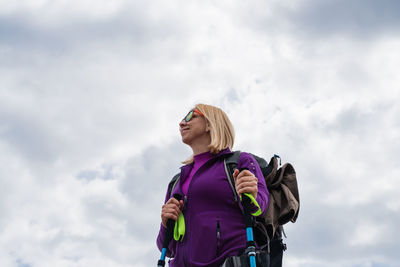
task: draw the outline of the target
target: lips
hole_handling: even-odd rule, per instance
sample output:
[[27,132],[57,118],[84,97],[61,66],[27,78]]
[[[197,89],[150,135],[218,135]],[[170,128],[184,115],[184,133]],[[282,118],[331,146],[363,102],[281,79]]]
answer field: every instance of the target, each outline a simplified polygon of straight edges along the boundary
[[189,130],[189,128],[187,127],[185,128],[183,128],[179,131],[181,131],[181,134]]

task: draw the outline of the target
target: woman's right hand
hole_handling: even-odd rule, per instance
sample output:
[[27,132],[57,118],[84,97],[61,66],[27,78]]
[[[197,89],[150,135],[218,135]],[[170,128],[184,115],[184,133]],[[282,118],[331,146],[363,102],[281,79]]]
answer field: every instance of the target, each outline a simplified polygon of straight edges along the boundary
[[166,228],[168,219],[172,219],[177,222],[180,211],[183,209],[184,206],[184,202],[182,200],[178,201],[178,200],[174,198],[170,198],[162,207],[161,216],[162,221],[162,225]]

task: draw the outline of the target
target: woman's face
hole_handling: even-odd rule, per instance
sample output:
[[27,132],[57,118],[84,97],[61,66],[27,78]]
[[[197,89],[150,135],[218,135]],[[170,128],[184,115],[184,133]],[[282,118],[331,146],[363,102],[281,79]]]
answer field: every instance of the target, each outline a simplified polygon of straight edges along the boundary
[[197,141],[199,141],[205,138],[209,137],[209,128],[206,121],[205,117],[199,113],[196,109],[190,111],[186,117],[179,123],[181,136],[182,136],[182,142],[186,144],[190,145]]

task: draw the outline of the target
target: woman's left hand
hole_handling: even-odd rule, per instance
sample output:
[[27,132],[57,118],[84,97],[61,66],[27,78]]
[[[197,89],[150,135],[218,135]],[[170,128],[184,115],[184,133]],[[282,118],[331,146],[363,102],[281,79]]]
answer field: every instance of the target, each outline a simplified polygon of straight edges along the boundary
[[257,197],[258,187],[258,181],[257,177],[255,177],[253,173],[252,173],[248,170],[244,170],[239,173],[239,169],[235,169],[233,176],[235,181],[235,185],[237,193],[240,195],[244,193],[248,193],[252,194],[255,198]]

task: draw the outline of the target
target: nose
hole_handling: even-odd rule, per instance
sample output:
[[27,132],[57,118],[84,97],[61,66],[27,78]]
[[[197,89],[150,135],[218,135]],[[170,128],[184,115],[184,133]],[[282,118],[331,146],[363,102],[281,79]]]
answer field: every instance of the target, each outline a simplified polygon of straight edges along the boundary
[[187,123],[183,118],[179,124],[180,128],[184,127]]

